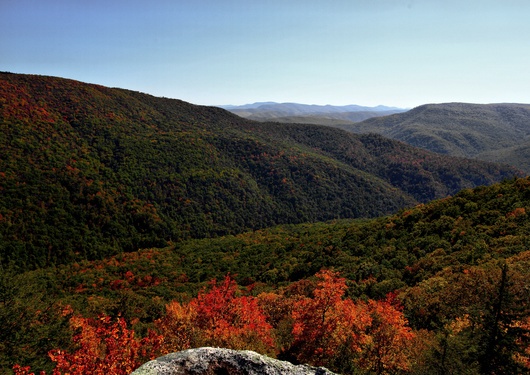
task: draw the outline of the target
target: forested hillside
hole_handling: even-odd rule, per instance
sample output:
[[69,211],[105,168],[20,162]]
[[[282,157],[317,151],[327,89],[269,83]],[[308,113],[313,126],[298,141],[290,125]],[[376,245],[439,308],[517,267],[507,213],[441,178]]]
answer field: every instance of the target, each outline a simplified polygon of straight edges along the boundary
[[530,140],[525,139],[514,146],[506,148],[488,151],[483,152],[477,155],[477,158],[481,160],[503,163],[515,166],[525,172],[525,174],[530,175]]
[[50,77],[0,73],[0,264],[31,268],[75,261],[100,259],[126,251],[163,246],[186,239],[221,236],[284,223],[312,222],[342,218],[373,217],[395,212],[399,209],[454,193],[463,188],[492,183],[517,174],[513,168],[461,159],[447,159],[376,136],[357,136],[340,130],[308,125],[264,124],[245,120],[219,108],[195,106],[178,100],[154,97],[141,93]]
[[[22,275],[3,273],[0,279],[3,308],[0,312],[1,365],[7,367],[17,363],[39,369],[107,368],[114,363],[137,365],[151,356],[190,347],[208,345],[255,350],[281,358],[321,365],[343,374],[526,374],[530,368],[530,251],[530,178],[508,180],[492,186],[466,189],[452,197],[417,206],[383,218],[282,226],[243,234],[212,239],[193,240],[163,249],[149,249],[108,258],[102,261],[84,262],[28,272]],[[142,348],[128,351],[123,355],[125,347]],[[115,367],[113,374],[126,374]]]
[[372,132],[435,152],[454,156],[469,157],[498,162],[504,162],[525,170],[526,173],[530,173],[526,159],[520,156],[521,152],[527,153],[528,143],[528,137],[530,133],[530,104],[493,104],[483,105],[462,103],[424,104],[407,112],[383,117],[369,119],[359,123],[347,125],[337,125],[337,127],[357,133],[367,133]]

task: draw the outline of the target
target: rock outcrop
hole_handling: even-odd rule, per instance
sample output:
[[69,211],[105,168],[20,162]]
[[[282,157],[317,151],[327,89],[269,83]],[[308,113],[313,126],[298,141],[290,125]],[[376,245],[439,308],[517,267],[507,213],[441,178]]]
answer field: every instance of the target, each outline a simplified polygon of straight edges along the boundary
[[130,375],[335,375],[330,371],[321,367],[313,367],[306,365],[296,365],[264,356],[252,351],[240,351],[228,349],[204,347],[205,348],[191,349],[166,355],[143,365]]

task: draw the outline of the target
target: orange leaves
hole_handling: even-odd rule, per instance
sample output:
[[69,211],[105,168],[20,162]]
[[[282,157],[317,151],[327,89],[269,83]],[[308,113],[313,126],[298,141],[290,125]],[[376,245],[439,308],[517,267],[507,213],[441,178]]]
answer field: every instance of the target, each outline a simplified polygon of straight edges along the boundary
[[[208,291],[204,291],[186,304],[172,302],[166,306],[166,315],[156,323],[161,333],[165,337],[164,352],[176,351],[199,346],[214,346],[270,352],[273,347],[273,332],[280,336],[275,338],[285,348],[276,348],[301,362],[327,366],[343,372],[352,366],[379,374],[393,373],[408,370],[410,366],[410,348],[414,335],[402,313],[391,296],[384,301],[356,302],[343,298],[347,288],[346,280],[333,271],[322,271],[317,274],[318,281],[310,291],[307,283],[299,283],[285,291],[291,296],[272,293],[263,293],[258,298],[238,295],[237,283],[228,276],[220,283],[213,281]],[[286,332],[286,322],[290,322],[290,329]],[[284,337],[286,333],[290,338]]]
[[407,325],[408,323],[401,311],[392,305],[390,301],[378,301],[370,300],[363,307],[371,320],[371,324],[366,327],[366,332],[369,336],[369,340],[362,346],[362,353],[358,363],[362,368],[377,374],[394,373],[397,371],[405,371],[410,368],[409,357],[410,346],[415,335]]
[[236,349],[254,349],[254,350],[272,347],[271,327],[258,305],[257,298],[248,296],[236,296],[237,285],[228,275],[219,286],[214,280],[211,284],[210,291],[199,293],[198,297],[190,302],[190,306],[196,313],[195,323],[201,331],[201,335],[206,342],[216,345]]
[[[147,337],[140,339],[136,338],[133,330],[128,329],[125,321],[122,317],[114,320],[107,316],[101,316],[96,319],[84,318],[79,316],[75,316],[70,319],[70,325],[73,331],[78,332],[73,338],[77,348],[72,354],[60,349],[50,350],[49,356],[56,366],[51,375],[82,375],[86,374],[97,375],[127,375],[147,361],[153,359],[159,355],[163,338],[150,330]],[[23,367],[17,364],[13,367],[14,375],[35,375],[30,372],[30,367]],[[47,375],[42,370],[39,375]]]
[[290,351],[300,361],[320,365],[345,368],[352,365],[379,374],[392,373],[399,370],[407,370],[409,366],[408,354],[407,350],[414,335],[402,313],[390,300],[382,301],[355,302],[343,298],[346,287],[345,279],[339,277],[337,273],[330,271],[322,271],[317,274],[319,280],[313,298],[304,298],[294,304],[292,315],[294,322],[292,333],[294,340]]
[[327,270],[319,271],[316,276],[320,279],[314,292],[315,297],[315,301],[319,301],[325,304],[332,304],[340,302],[347,288],[345,278],[339,277],[337,272]]
[[293,346],[298,361],[309,362],[316,365],[326,365],[329,359],[344,349],[356,353],[360,348],[359,344],[365,340],[361,327],[369,322],[369,317],[357,308],[351,300],[342,300],[346,287],[345,279],[338,277],[337,273],[330,271],[322,271],[317,274],[319,281],[314,292],[314,298],[304,298],[294,304],[292,315],[294,322],[292,333],[293,337]]
[[519,329],[525,333],[520,336],[517,341],[517,345],[522,349],[513,355],[515,360],[522,365],[525,369],[530,370],[530,317],[526,317],[521,321],[515,322],[511,328]]
[[166,313],[164,317],[157,322],[157,327],[164,339],[162,346],[162,352],[167,353],[179,351],[193,347],[195,343],[197,334],[196,326],[194,324],[196,314],[189,304],[183,305],[175,301],[174,301],[166,305]]
[[526,211],[524,207],[518,207],[520,208],[515,208],[514,210],[506,214],[506,218],[512,219],[515,218],[526,215]]
[[175,302],[170,303],[166,308],[166,316],[157,323],[167,342],[163,349],[169,351],[181,350],[186,348],[209,345],[237,349],[247,349],[263,351],[269,351],[274,346],[271,334],[272,326],[266,322],[265,316],[258,304],[257,298],[248,296],[236,296],[237,286],[234,280],[227,276],[222,283],[217,284],[215,280],[210,283],[210,291],[202,292],[186,306]]
[[49,356],[56,364],[53,375],[69,374],[120,375],[127,375],[146,361],[156,357],[163,338],[151,332],[145,339],[137,339],[133,331],[128,329],[125,321],[122,317],[114,321],[109,316],[101,316],[97,319],[93,319],[78,317],[73,317],[70,322],[72,329],[79,333],[73,338],[78,347],[74,353],[68,353],[62,350],[51,350]]
[[212,340],[217,339],[229,343],[232,336],[244,336],[248,332],[253,332],[266,342],[270,342],[269,331],[271,327],[265,321],[265,317],[259,308],[257,299],[253,297],[245,296],[236,297],[236,283],[228,275],[221,284],[217,285],[215,281],[211,283],[211,288],[209,292],[205,293],[200,293],[198,297],[190,303],[197,313],[197,319],[196,323]]
[[[106,316],[91,319],[75,316],[70,320],[71,329],[75,332],[74,341],[77,350],[70,354],[62,350],[53,350],[48,354],[57,365],[52,375],[71,374],[97,374],[122,375],[127,374],[144,362],[158,355],[203,346],[216,346],[237,349],[247,349],[271,355],[279,353],[305,363],[325,366],[342,373],[347,373],[354,368],[371,373],[386,374],[409,371],[413,351],[411,347],[415,337],[401,311],[391,295],[385,301],[355,301],[343,298],[347,288],[345,279],[335,272],[325,270],[316,274],[317,282],[301,281],[278,293],[262,293],[257,297],[242,295],[234,280],[228,276],[221,282],[212,281],[210,285],[187,303],[171,302],[167,304],[165,316],[155,322],[158,335],[152,332],[144,339],[138,340],[122,318],[114,320]],[[18,366],[15,370],[16,375],[30,375],[29,369]],[[132,270],[124,273],[126,280],[135,277]]]

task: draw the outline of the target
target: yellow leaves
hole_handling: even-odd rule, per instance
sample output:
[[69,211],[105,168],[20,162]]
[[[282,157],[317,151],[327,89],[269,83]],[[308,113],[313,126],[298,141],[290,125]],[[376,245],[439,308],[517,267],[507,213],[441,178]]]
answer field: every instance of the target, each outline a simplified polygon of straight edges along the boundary
[[470,318],[469,314],[464,314],[464,315],[460,317],[456,317],[454,320],[447,324],[447,328],[453,335],[457,335],[472,326],[472,322]]
[[193,322],[196,314],[194,310],[189,304],[185,306],[175,301],[174,301],[166,305],[166,315],[157,322],[157,327],[164,338],[164,342],[162,345],[162,352],[167,353],[174,351],[178,351],[190,348],[197,334],[197,330]]

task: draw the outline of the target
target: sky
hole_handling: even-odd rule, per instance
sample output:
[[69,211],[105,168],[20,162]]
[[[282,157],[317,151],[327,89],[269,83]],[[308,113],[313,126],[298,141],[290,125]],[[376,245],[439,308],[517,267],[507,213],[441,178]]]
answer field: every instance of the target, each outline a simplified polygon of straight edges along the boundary
[[383,105],[409,108],[428,103],[454,102],[489,103],[511,102],[530,103],[530,1],[524,0],[104,0],[0,0],[0,71],[57,76],[107,86],[124,88],[205,105],[236,105],[264,101],[341,105],[354,104],[369,106]]

